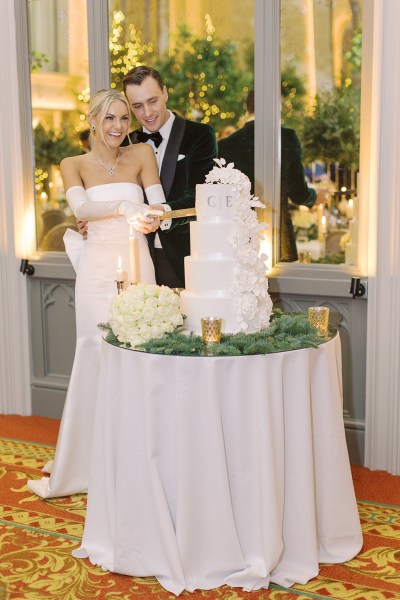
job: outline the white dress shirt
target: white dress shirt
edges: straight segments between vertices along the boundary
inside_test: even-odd
[[[163,160],[171,131],[175,116],[172,112],[168,110],[169,117],[165,124],[160,128],[159,132],[162,137],[162,141],[158,147],[155,146],[153,140],[149,139],[146,143],[152,147],[157,161],[159,173],[160,175]],[[171,219],[161,221],[160,229],[165,230],[170,229],[172,221]],[[154,246],[157,248],[162,248],[162,246],[158,234],[156,234]],[[143,131],[147,133],[153,133],[144,127],[143,126]],[[166,205],[166,210],[170,210],[170,206]]]

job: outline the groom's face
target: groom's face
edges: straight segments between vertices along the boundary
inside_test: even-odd
[[[140,85],[132,84],[126,86],[125,94],[136,118],[141,125],[149,131],[153,132],[157,131],[165,124],[169,117],[169,113],[166,104],[168,96],[165,86],[161,89],[157,81],[152,77],[148,75]]]

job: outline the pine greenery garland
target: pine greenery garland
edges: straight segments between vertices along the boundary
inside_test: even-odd
[[[318,337],[316,329],[310,324],[306,313],[298,312],[284,313],[278,309],[274,309],[272,314],[271,323],[268,329],[249,334],[242,333],[222,335],[221,343],[212,346],[212,356],[232,356],[258,354],[265,354],[302,349],[310,347],[314,348],[331,338],[334,332],[330,332],[329,337],[325,338]],[[163,338],[150,340],[146,343],[134,348],[134,350],[157,354],[174,355],[203,356],[207,354],[204,347],[201,336],[191,334],[187,335],[179,331],[164,334]],[[105,339],[108,343],[124,348],[131,349],[130,345],[120,343],[108,324],[99,324],[99,328],[106,332]]]

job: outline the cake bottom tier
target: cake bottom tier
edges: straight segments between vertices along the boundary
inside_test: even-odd
[[[186,317],[184,324],[184,329],[192,332],[201,336],[201,317],[215,317],[222,318],[222,333],[237,333],[239,329],[235,311],[235,302],[232,296],[228,295],[221,296],[215,295],[213,296],[204,294],[200,295],[185,290],[180,293],[181,311]]]

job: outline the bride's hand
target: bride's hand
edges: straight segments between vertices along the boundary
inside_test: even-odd
[[[149,215],[151,214],[143,215],[139,214],[134,218],[128,220],[129,224],[137,231],[146,234],[154,232],[159,228],[160,224],[160,218],[156,215]]]
[[[126,216],[129,224],[132,225],[135,230],[141,232],[145,234],[156,231],[160,225],[160,221],[159,216],[164,211],[148,206],[144,206],[146,207],[141,207],[141,209],[133,214],[127,214]]]

